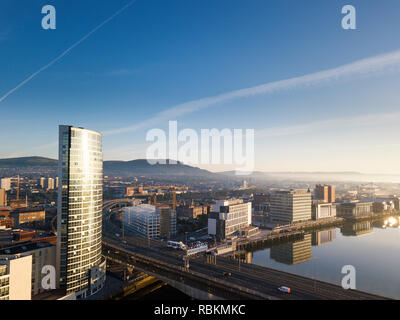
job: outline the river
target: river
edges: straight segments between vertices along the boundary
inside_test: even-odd
[[[400,237],[399,216],[388,219],[374,222],[366,221],[351,224],[347,223],[343,227],[330,229],[306,234],[303,240],[279,245],[269,248],[247,253],[246,258],[247,262],[259,265],[340,285],[345,274],[342,274],[342,267],[348,265],[354,266],[356,273],[356,288],[359,290],[397,299],[400,299]]]

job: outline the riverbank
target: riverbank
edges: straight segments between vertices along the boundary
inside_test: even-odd
[[[252,251],[260,248],[279,243],[283,243],[302,239],[305,233],[336,227],[341,227],[346,223],[354,223],[362,221],[375,221],[395,215],[399,215],[399,213],[389,212],[379,213],[366,216],[358,217],[338,217],[316,220],[307,221],[299,223],[273,230],[261,229],[261,232],[257,235],[243,239],[238,239],[236,243],[236,251],[248,250]],[[226,255],[234,254],[231,252]]]
[[[371,215],[366,216],[352,217],[345,217],[345,221],[347,222],[351,222],[370,221],[374,221],[386,218],[393,216],[399,216],[400,214],[400,212],[396,211],[397,212],[389,212],[375,213]]]

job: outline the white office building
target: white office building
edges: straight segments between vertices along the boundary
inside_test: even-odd
[[[32,265],[32,255],[21,257],[4,257],[0,258],[0,300],[31,300],[31,287]]]
[[[123,208],[123,221],[124,227],[143,237],[151,239],[158,238],[170,238],[176,234],[176,211],[169,208],[169,206],[156,206],[148,204],[141,204],[136,206]]]
[[[317,220],[321,219],[332,218],[336,217],[336,207],[333,203],[314,202],[312,206],[312,216],[313,220]]]
[[[45,242],[24,242],[22,243],[14,244],[4,248],[0,249],[0,260],[9,260],[16,259],[21,257],[30,256],[32,257],[32,265],[31,269],[32,271],[30,280],[31,284],[31,291],[32,297],[47,290],[42,287],[42,280],[44,276],[42,273],[43,267],[49,265],[55,268],[56,262],[56,246],[53,244]]]
[[[224,239],[230,236],[241,229],[248,227],[252,224],[252,209],[251,202],[244,203],[242,199],[234,199],[228,200],[216,201],[213,207],[213,212],[211,212],[208,221],[208,234],[218,237],[220,239]]]

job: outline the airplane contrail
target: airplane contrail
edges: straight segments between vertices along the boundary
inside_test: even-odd
[[[177,117],[216,105],[241,98],[260,95],[270,94],[278,91],[321,84],[326,82],[339,80],[343,78],[355,76],[367,76],[376,73],[390,70],[391,68],[400,66],[400,50],[355,61],[338,67],[287,79],[267,83],[253,87],[241,89],[214,96],[204,98],[183,103],[164,110],[156,114],[152,117],[130,126],[105,131],[103,135],[111,135],[136,131],[145,127],[154,126],[163,121],[174,119]]]
[[[10,95],[16,91],[27,83],[34,78],[43,71],[47,69],[67,54],[77,46],[84,41],[99,29],[117,16],[124,11],[133,4],[137,0],[132,0],[116,12],[111,16],[105,20],[76,42],[47,64],[32,74],[27,78],[12,89],[0,97],[0,103],[6,99]]]

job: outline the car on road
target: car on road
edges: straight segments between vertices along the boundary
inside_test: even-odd
[[[227,277],[233,275],[229,272],[223,272],[223,274],[222,275]]]
[[[285,286],[282,286],[278,288],[278,291],[285,293],[291,294],[289,293],[291,293],[291,289],[290,288]]]
[[[126,240],[122,240],[122,242],[123,244],[127,244],[127,241]]]

